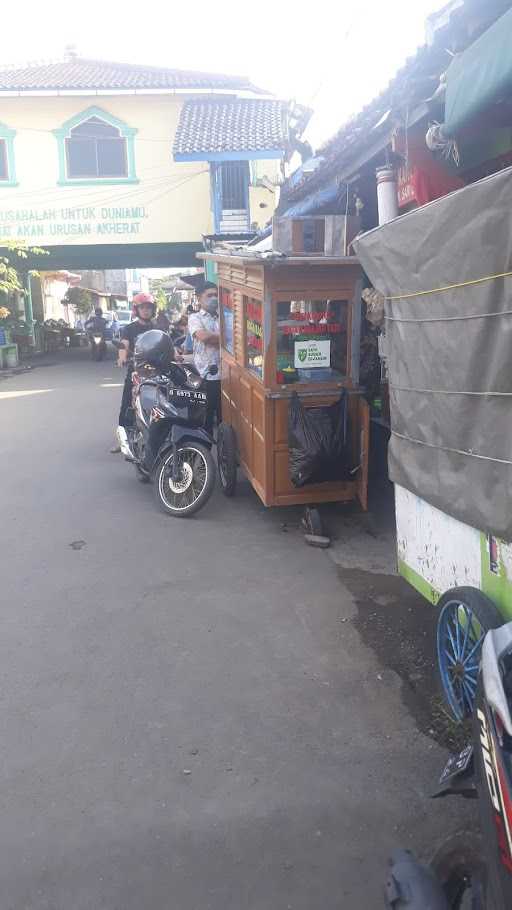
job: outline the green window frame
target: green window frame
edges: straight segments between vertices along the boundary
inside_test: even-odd
[[[68,120],[59,128],[53,131],[58,143],[59,174],[58,185],[112,185],[135,184],[140,182],[136,175],[135,164],[134,138],[137,132],[136,128],[130,127],[125,123],[99,107],[91,106]],[[67,172],[66,139],[69,139],[73,129],[92,117],[96,117],[111,126],[119,130],[119,134],[126,142],[126,150],[127,172],[126,176],[118,177],[107,177],[77,178],[69,177]]]
[[[0,139],[4,144],[7,167],[7,179],[0,177],[0,189],[7,187],[14,187],[18,186],[18,182],[16,178],[14,151],[14,138],[16,134],[15,130],[9,128],[4,124],[0,122]]]

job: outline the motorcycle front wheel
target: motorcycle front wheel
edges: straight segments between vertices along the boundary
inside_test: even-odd
[[[155,476],[154,491],[159,506],[166,514],[178,517],[187,517],[195,513],[205,505],[213,492],[215,481],[215,464],[210,451],[204,446],[195,442],[189,442],[178,448],[176,455],[178,464],[174,465],[174,453],[168,453],[158,467]]]

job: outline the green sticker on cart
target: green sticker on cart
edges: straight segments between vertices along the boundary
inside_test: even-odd
[[[305,368],[326,367],[330,367],[331,345],[331,340],[321,340],[319,341],[311,340],[305,341],[296,341],[294,347],[294,364],[295,368]]]

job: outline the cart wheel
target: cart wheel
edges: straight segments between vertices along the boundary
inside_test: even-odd
[[[221,423],[218,428],[217,441],[217,457],[219,476],[222,490],[225,496],[230,497],[234,495],[236,490],[237,476],[237,456],[236,437],[233,429],[229,424]]]
[[[309,506],[304,509],[303,525],[307,534],[319,537],[324,536],[323,526],[319,510],[315,507],[309,507]]]
[[[472,715],[475,698],[482,644],[488,630],[498,627],[503,624],[503,618],[490,599],[476,589],[468,587],[460,587],[446,592],[439,601],[440,612],[437,629],[437,651],[439,675],[443,693],[455,719],[459,722]]]

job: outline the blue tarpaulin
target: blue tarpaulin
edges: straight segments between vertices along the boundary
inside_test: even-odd
[[[281,217],[287,217],[303,215],[326,214],[338,214],[343,213],[342,204],[344,205],[345,193],[338,183],[337,179],[333,179],[325,186],[302,199],[294,205],[289,206],[286,210],[280,213]]]

